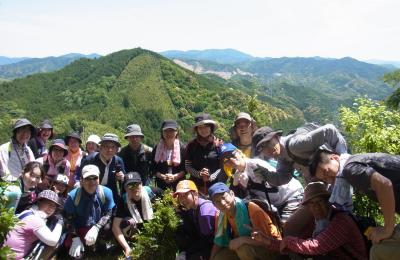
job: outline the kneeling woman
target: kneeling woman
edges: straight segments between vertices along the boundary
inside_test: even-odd
[[[15,254],[15,259],[21,259],[27,255],[36,241],[40,240],[47,245],[51,246],[55,246],[59,240],[61,235],[63,223],[62,217],[59,219],[55,227],[52,231],[46,226],[46,219],[55,213],[56,208],[60,205],[59,199],[56,193],[50,190],[45,190],[38,194],[37,204],[31,207],[31,209],[23,211],[18,217],[22,224],[18,224],[7,236],[4,246],[9,246]]]

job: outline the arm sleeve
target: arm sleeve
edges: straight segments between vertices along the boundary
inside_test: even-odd
[[[55,246],[59,240],[61,235],[62,229],[62,225],[59,223],[58,222],[52,232],[46,225],[35,231],[34,232],[34,233],[41,241],[47,245],[51,246]]]
[[[256,229],[261,231],[265,234],[269,236],[271,236],[275,238],[280,238],[280,236],[279,232],[277,228],[273,223],[271,219],[268,214],[263,211],[259,206],[251,202],[250,201],[248,205],[249,215],[252,226]]]
[[[305,240],[299,238],[293,237],[285,237],[284,239],[287,244],[287,248],[292,251],[298,253],[312,255],[318,255],[327,253],[332,251],[340,247],[348,242],[349,238],[353,239],[355,232],[359,232],[356,227],[354,228],[355,223],[351,227],[348,221],[346,221],[346,217],[351,218],[342,213],[337,213],[336,217],[334,217],[328,227],[318,235],[314,238],[309,239]],[[349,221],[353,221],[350,218]]]
[[[370,179],[372,175],[376,170],[369,166],[365,164],[361,163],[351,162],[351,163],[346,164],[343,170],[343,176],[354,188],[356,190],[363,191],[361,192],[367,193],[367,191],[371,189]]]
[[[213,173],[210,175],[209,180],[211,182],[215,180],[219,175],[220,173],[221,175],[221,169],[219,169],[217,170]],[[222,174],[224,174],[223,172]]]
[[[188,160],[185,160],[185,167],[187,172],[191,174],[190,175],[194,177],[199,179],[201,178],[200,176],[200,172],[193,168],[195,167],[192,166],[192,162]]]

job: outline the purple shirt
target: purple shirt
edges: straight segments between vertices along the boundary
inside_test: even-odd
[[[215,223],[215,218],[217,210],[211,201],[205,200],[201,198],[199,198],[199,203],[198,218],[199,227],[201,234],[206,236],[215,234],[214,233]]]

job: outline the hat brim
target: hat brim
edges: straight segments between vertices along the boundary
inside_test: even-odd
[[[309,201],[317,197],[321,197],[328,198],[332,195],[327,191],[322,191],[324,192],[320,192],[311,196],[302,202],[302,205],[306,205]]]
[[[88,173],[84,173],[86,174],[82,175],[82,178],[85,179],[91,176],[94,176],[99,177],[99,174],[90,172]]]
[[[275,136],[282,136],[283,132],[282,130],[277,130],[272,132],[271,132],[268,134],[262,139],[257,143],[256,148],[258,148],[264,143],[269,141]]]
[[[144,135],[140,132],[130,132],[132,133],[125,134],[124,138],[126,139],[127,138],[130,136],[141,136],[143,139]]]
[[[127,188],[128,185],[134,183],[138,183],[142,184],[142,181],[140,180],[139,180],[134,179],[130,180],[125,183],[124,184],[124,188]]]
[[[218,126],[217,122],[214,122],[216,121],[209,119],[205,119],[207,120],[203,120],[198,122],[194,124],[192,128],[194,129],[199,126],[202,125],[209,124],[214,125],[214,127],[216,130]]]
[[[46,200],[51,201],[55,203],[60,206],[61,206],[61,203],[60,198],[57,198],[57,200],[44,197],[42,197],[38,199],[38,201],[42,200]]]
[[[177,130],[179,129],[176,127],[171,126],[167,126],[162,128],[163,131],[168,129],[172,129],[176,131]]]
[[[67,136],[67,138],[66,136],[64,140],[67,146],[68,146],[69,141],[71,138],[75,139],[79,141],[79,144],[82,144],[82,140],[80,138],[72,136]]]
[[[115,144],[119,147],[121,147],[121,144],[118,142],[114,140],[103,140],[99,142],[99,146],[100,145],[104,142],[111,142]]]
[[[49,152],[51,153],[53,149],[51,148],[55,146],[56,146],[62,149],[63,149],[64,153],[64,156],[63,157],[67,156],[68,152],[68,149],[64,146],[60,144],[52,144],[49,148]]]
[[[173,193],[173,197],[177,197],[178,195],[178,194],[182,193],[186,193],[193,190],[188,188],[186,189],[182,189],[178,190]]]

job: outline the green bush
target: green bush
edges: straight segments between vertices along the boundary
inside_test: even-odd
[[[7,198],[4,194],[5,191],[8,185],[8,184],[4,182],[0,182],[0,244],[2,245],[4,242],[6,238],[8,233],[14,226],[17,222],[18,221],[14,215],[14,213],[13,209],[7,209],[6,207],[7,203]],[[0,250],[0,259],[5,259],[12,254],[11,248],[7,247],[1,247]]]
[[[174,233],[179,223],[179,219],[175,212],[174,201],[170,189],[164,192],[163,199],[156,202],[153,207],[154,209],[154,218],[150,221],[144,224],[143,230],[135,236],[135,240],[134,247],[132,251],[132,255],[133,259],[161,260],[166,259],[174,259],[178,250],[177,246],[174,239]]]

